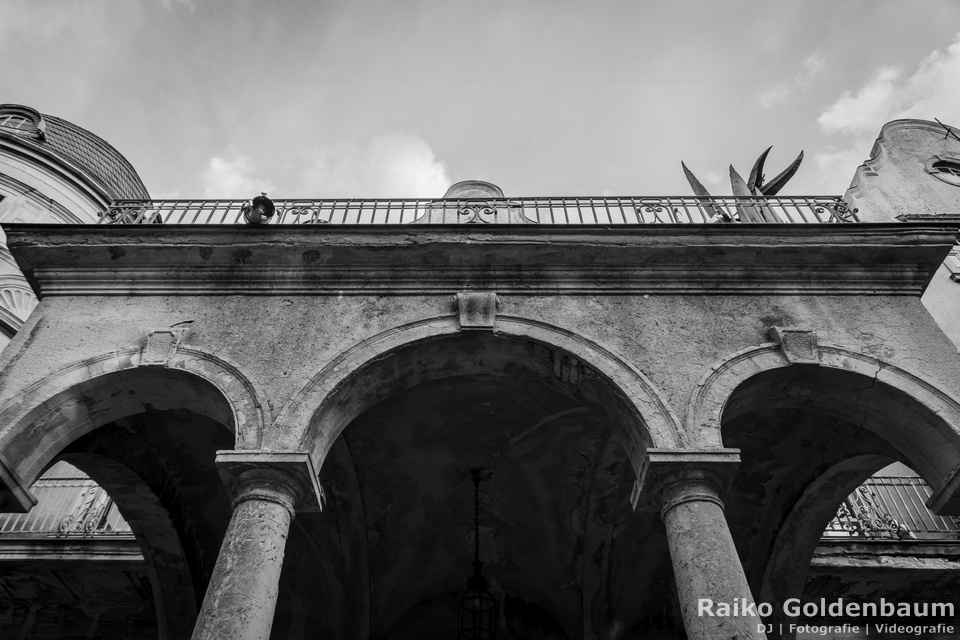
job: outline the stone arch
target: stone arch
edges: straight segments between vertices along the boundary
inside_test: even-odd
[[[197,588],[191,577],[182,546],[170,517],[153,492],[139,476],[127,467],[103,456],[82,453],[65,455],[61,458],[85,472],[110,495],[131,528],[140,546],[150,581],[156,612],[159,638],[186,638],[190,636],[197,613]]]
[[[480,451],[498,451],[487,459],[499,469],[486,486],[497,497],[510,493],[515,512],[495,510],[489,515],[505,548],[537,567],[536,579],[518,583],[519,568],[497,560],[488,568],[499,592],[526,597],[556,618],[572,637],[582,631],[581,614],[595,622],[594,599],[606,586],[590,566],[605,561],[611,532],[584,525],[586,510],[616,503],[626,514],[637,463],[647,447],[676,448],[683,446],[677,420],[659,394],[640,372],[601,346],[549,324],[498,314],[494,331],[462,330],[456,316],[426,319],[386,331],[349,347],[322,368],[283,409],[266,440],[265,448],[306,451],[313,456],[335,513],[342,499],[363,509],[356,528],[340,529],[340,539],[367,540],[367,527],[381,526],[376,541],[398,535],[404,540],[428,540],[439,545],[429,565],[410,587],[394,593],[408,560],[387,562],[390,545],[367,547],[375,560],[359,569],[359,578],[394,596],[371,600],[368,606],[371,635],[383,634],[416,603],[462,587],[455,573],[462,568],[460,546],[447,544],[460,513],[458,497],[471,482],[455,467]],[[474,414],[473,402],[489,399],[505,414],[512,436],[499,440],[475,435],[460,439],[453,430],[446,432],[438,415],[478,416],[476,424],[493,414]],[[391,454],[381,460],[356,492],[336,487],[346,477],[353,488],[355,475],[375,458],[374,447]],[[417,410],[448,402],[450,396],[474,397],[478,400],[414,418]],[[528,517],[537,523],[530,537],[518,537],[519,522]],[[389,522],[377,523],[383,500],[393,503]],[[575,584],[581,578],[589,583],[587,595],[557,586]],[[430,512],[430,534],[410,534],[423,524],[420,515]],[[357,455],[346,468],[335,467],[345,450]],[[454,505],[434,521],[432,510],[439,504]],[[428,486],[430,501],[409,500]],[[382,420],[387,406],[395,410],[396,421]],[[535,536],[551,541],[549,545],[532,545]],[[396,448],[409,437],[416,440],[403,449]],[[345,444],[353,429],[355,449]],[[513,454],[532,464],[513,464]],[[382,436],[368,439],[383,424]],[[560,526],[572,517],[578,526]],[[562,482],[564,491],[547,491]],[[589,479],[577,486],[578,473]],[[569,462],[562,473],[557,469],[565,459]],[[587,557],[580,542],[592,549]],[[391,484],[381,482],[390,473]]]
[[[190,347],[179,347],[165,364],[152,365],[142,364],[141,347],[131,347],[85,359],[66,366],[25,388],[0,411],[0,424],[8,425],[0,435],[0,454],[27,485],[35,480],[50,461],[65,444],[107,422],[143,410],[145,403],[157,409],[170,404],[169,399],[148,394],[138,399],[134,387],[150,378],[161,379],[181,392],[177,402],[194,403],[198,412],[220,422],[234,432],[236,448],[258,448],[267,416],[255,387],[236,367],[220,358]],[[42,425],[45,435],[42,441],[35,442],[36,425]],[[207,405],[205,401],[214,400],[214,406]]]
[[[11,502],[4,507],[26,511],[36,502],[26,489],[59,457],[77,464],[112,495],[140,542],[155,596],[160,637],[186,637],[192,629],[203,588],[211,570],[208,556],[218,548],[229,514],[229,503],[212,463],[214,451],[236,445],[256,446],[264,419],[256,391],[236,368],[220,359],[188,347],[178,347],[163,363],[146,364],[138,346],[75,362],[26,387],[0,411],[0,424],[7,425],[0,438],[0,496]],[[210,512],[201,524],[194,516],[200,511]],[[208,497],[200,506],[192,506],[200,494]],[[169,437],[170,433],[183,434],[186,438]]]
[[[867,454],[846,459],[830,467],[805,489],[785,519],[775,540],[759,590],[758,602],[783,603],[787,598],[800,597],[811,560],[823,531],[836,512],[838,504],[874,473],[891,462],[890,457],[874,454]],[[797,571],[797,567],[803,567],[804,571]]]
[[[454,315],[414,322],[385,331],[348,348],[319,371],[278,414],[275,424],[281,428],[272,430],[278,441],[273,445],[280,449],[309,451],[319,467],[336,438],[370,400],[344,396],[342,392],[349,381],[365,368],[406,347],[436,339],[458,335],[462,331]],[[636,424],[623,427],[625,443],[632,460],[646,448],[678,448],[686,445],[686,438],[675,415],[658,390],[642,373],[628,362],[600,345],[567,330],[545,323],[519,317],[498,315],[494,335],[514,340],[534,343],[564,352],[599,375],[614,390],[633,416]],[[557,368],[566,366],[558,361]],[[416,380],[408,386],[426,380]]]
[[[794,365],[784,355],[777,344],[769,343],[737,352],[712,367],[694,390],[686,420],[687,429],[700,447],[722,447],[721,424],[733,393],[755,376],[786,367],[819,367],[830,375],[863,380],[888,390],[898,398],[893,401],[919,421],[920,426],[900,430],[884,429],[877,433],[900,451],[935,490],[932,507],[936,510],[943,509],[957,510],[955,497],[960,481],[955,471],[960,455],[960,402],[931,383],[896,366],[873,357],[836,346],[821,345],[819,365]],[[922,430],[924,438],[917,438],[917,429]],[[866,423],[870,416],[858,416]]]

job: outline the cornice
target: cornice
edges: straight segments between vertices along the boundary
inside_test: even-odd
[[[956,229],[950,224],[717,225],[668,225],[587,227],[542,225],[419,227],[393,225],[326,227],[171,226],[5,225],[11,251],[39,295],[408,295],[448,293],[461,290],[493,290],[503,294],[672,294],[919,295],[954,243]]]

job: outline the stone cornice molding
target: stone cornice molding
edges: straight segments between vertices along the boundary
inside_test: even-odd
[[[955,213],[933,214],[902,214],[896,217],[899,220],[909,223],[923,222],[928,223],[933,222],[948,225],[956,228],[960,228],[960,212]]]
[[[354,227],[311,226],[287,227],[130,225],[124,226],[56,225],[5,225],[10,249],[40,295],[418,295],[482,289],[502,294],[788,294],[920,295],[954,243],[955,227],[940,223],[888,224],[718,225],[672,225],[622,226],[522,225],[476,228],[385,225]]]
[[[224,485],[234,501],[234,505],[245,500],[254,499],[271,501],[297,512],[321,512],[325,500],[323,489],[319,484],[312,460],[307,452],[284,452],[260,450],[226,450],[217,452],[216,464]]]
[[[890,134],[902,130],[917,130],[935,133],[942,137],[948,132],[941,124],[934,121],[915,119],[898,119],[886,123],[881,129],[881,136],[885,134]],[[954,131],[958,130],[951,126]]]

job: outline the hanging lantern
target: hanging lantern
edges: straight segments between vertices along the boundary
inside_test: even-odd
[[[475,489],[474,494],[474,514],[475,536],[473,568],[474,572],[467,582],[467,590],[461,599],[459,607],[458,640],[491,640],[496,638],[497,610],[497,602],[487,589],[486,581],[482,574],[482,564],[479,559],[479,485],[481,478],[479,469],[472,469],[471,473]]]
[[[246,201],[241,208],[245,221],[249,224],[267,224],[275,212],[275,206],[271,200],[266,197],[266,193],[262,191],[261,195],[254,198],[250,201]]]

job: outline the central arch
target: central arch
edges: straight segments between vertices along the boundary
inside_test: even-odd
[[[379,396],[370,393],[356,394],[357,381],[375,370],[373,366],[405,348],[442,338],[461,335],[461,329],[455,315],[414,322],[385,331],[347,349],[321,369],[280,411],[270,433],[264,436],[266,441],[275,440],[276,449],[309,451],[319,467],[332,444],[349,422],[361,412],[365,404],[388,395],[391,390],[428,381],[446,375],[441,371],[424,370],[421,375],[413,376],[395,370],[382,386]],[[639,469],[639,455],[647,448],[679,448],[686,444],[687,439],[675,414],[653,383],[626,359],[571,331],[538,321],[509,316],[498,316],[493,335],[521,344],[532,343],[547,349],[554,357],[548,369],[560,377],[582,369],[589,378],[606,386],[609,399],[624,409],[623,435],[630,448],[631,460]]]
[[[453,317],[408,325],[356,345],[322,370],[277,419],[291,436],[284,446],[310,452],[318,461],[329,502],[322,516],[346,543],[342,559],[331,553],[317,560],[331,565],[352,557],[354,571],[324,569],[353,579],[338,600],[359,602],[369,592],[370,638],[395,638],[434,619],[456,620],[456,593],[464,588],[472,557],[473,491],[468,470],[481,467],[486,473],[481,493],[481,553],[493,591],[512,607],[504,626],[537,623],[556,630],[558,637],[598,637],[609,613],[610,585],[639,582],[635,556],[619,576],[610,568],[638,547],[615,539],[625,522],[631,532],[651,530],[662,537],[656,514],[633,514],[629,500],[636,478],[635,465],[647,447],[676,448],[682,444],[675,417],[643,375],[603,348],[557,328],[525,320],[498,317],[496,331],[461,331]],[[653,601],[641,611],[662,613],[675,595],[669,590],[646,590]],[[652,562],[669,582],[669,561],[661,551]],[[615,609],[618,617],[629,618],[637,601]],[[665,541],[645,547],[665,550]]]

